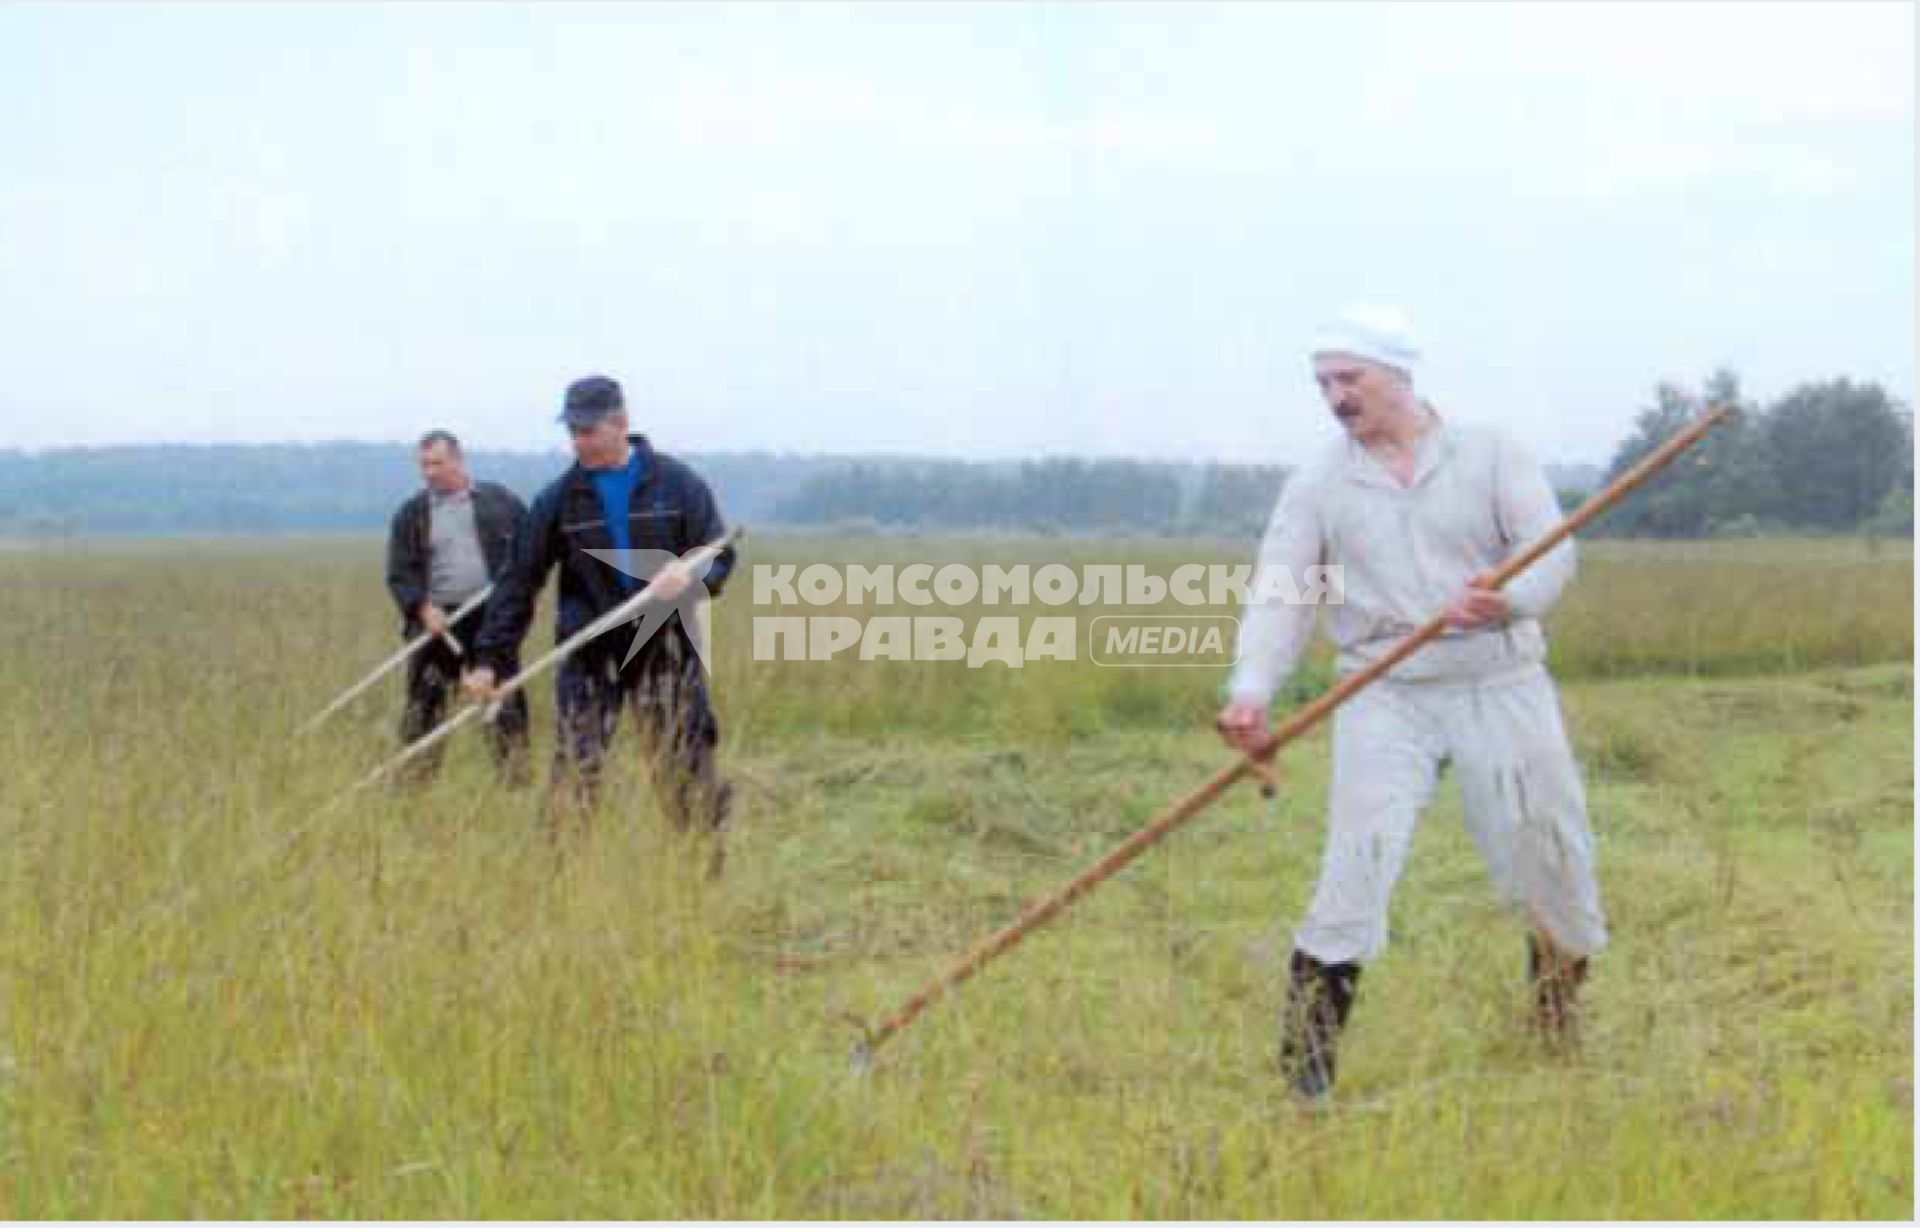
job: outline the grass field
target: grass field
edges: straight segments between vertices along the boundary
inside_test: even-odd
[[[1242,789],[922,1019],[862,1078],[849,1072],[854,1018],[883,1016],[950,959],[1228,760],[1207,728],[1222,677],[1206,670],[1101,670],[1084,661],[970,670],[959,664],[745,661],[747,586],[720,602],[716,691],[741,798],[727,880],[709,886],[633,785],[586,838],[557,849],[536,824],[539,792],[497,788],[476,738],[457,745],[435,787],[321,809],[390,751],[399,698],[391,681],[310,740],[291,730],[394,646],[376,542],[51,544],[0,550],[0,613],[15,645],[0,664],[15,710],[0,731],[0,1217],[1906,1218],[1913,1214],[1913,566],[1911,550],[1844,543],[1596,544],[1552,626],[1565,706],[1588,779],[1615,939],[1590,984],[1587,1044],[1577,1063],[1549,1060],[1526,1035],[1520,928],[1491,901],[1449,787],[1421,830],[1396,902],[1393,946],[1365,976],[1334,1109],[1312,1114],[1284,1101],[1270,1065],[1284,959],[1315,870],[1327,764],[1324,733],[1288,752],[1277,802]],[[751,560],[1244,561],[1248,545],[767,541],[749,542]],[[551,703],[535,690],[535,739],[550,745]]]

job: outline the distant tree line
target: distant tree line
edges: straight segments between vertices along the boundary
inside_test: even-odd
[[[1655,402],[1638,415],[1633,432],[1618,448],[1606,475],[1611,481],[1688,424],[1708,404],[1731,404],[1740,410],[1734,421],[1717,429],[1691,453],[1610,514],[1597,531],[1614,536],[1685,538],[1801,533],[1911,536],[1913,531],[1913,427],[1911,414],[1878,386],[1841,379],[1800,386],[1764,408],[1743,397],[1737,375],[1724,369],[1710,377],[1698,392],[1667,383],[1656,388]]]
[[[1681,462],[1615,509],[1594,531],[1610,536],[1695,537],[1814,534],[1913,535],[1913,439],[1911,414],[1878,386],[1841,379],[1802,385],[1765,408],[1742,396],[1737,375],[1720,370],[1698,391],[1662,383],[1605,470],[1590,466],[1547,466],[1562,503],[1570,508],[1684,428],[1709,402],[1734,404],[1741,411]],[[829,464],[775,504],[775,520],[844,530],[1021,532],[1249,536],[1261,530],[1285,474],[1278,466],[1051,460],[1012,463],[866,461]]]
[[[308,444],[238,445],[140,445],[27,452],[0,449],[0,536],[123,535],[221,535],[382,532],[400,502],[420,487],[415,448],[403,443],[325,442]],[[762,452],[689,457],[721,492],[726,513],[750,525],[764,523],[779,495],[799,484],[820,462]],[[528,498],[565,469],[572,459],[564,453],[497,452],[475,449],[468,456],[475,476],[502,483]]]
[[[1249,536],[1261,530],[1286,474],[1283,467],[1263,465],[1063,459],[1005,463],[876,460],[827,463],[775,506],[775,521],[816,526],[831,531],[911,532],[956,529],[994,533],[1075,534],[1132,534],[1154,536]]]
[[[844,534],[946,533],[1252,537],[1261,531],[1287,471],[1273,465],[1055,458],[1001,462],[898,458],[825,458],[755,453],[720,453],[686,456],[713,484],[729,517],[744,524]],[[1708,400],[1735,403],[1743,412],[1684,461],[1615,510],[1595,531],[1616,536],[1692,537],[1789,533],[1912,534],[1913,443],[1911,415],[1877,386],[1840,379],[1802,386],[1764,408],[1743,399],[1736,375],[1722,370],[1697,391],[1661,384],[1604,472],[1595,466],[1548,467],[1564,503],[1572,504],[1676,433]],[[332,442],[290,445],[149,445],[28,452],[0,450],[0,535],[376,533],[419,482],[411,445]],[[474,472],[530,496],[566,467],[567,455],[474,451]]]
[[[1069,460],[1010,464],[892,458],[810,458],[757,453],[720,453],[685,457],[712,483],[729,518],[752,527],[777,526],[849,535],[928,531],[1164,535],[1187,533],[1244,536],[1259,531],[1285,474],[1276,466]],[[281,445],[142,445],[26,452],[0,449],[0,537],[381,532],[397,505],[419,487],[413,447],[401,443],[329,442]],[[530,497],[567,467],[567,455],[472,451],[471,471]]]

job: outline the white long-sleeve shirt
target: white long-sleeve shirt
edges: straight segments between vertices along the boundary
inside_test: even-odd
[[[1542,469],[1515,442],[1490,429],[1437,424],[1416,445],[1414,480],[1406,487],[1358,443],[1347,437],[1287,483],[1268,523],[1240,633],[1238,661],[1228,688],[1233,699],[1266,704],[1295,668],[1323,612],[1344,673],[1364,666],[1443,609],[1474,578],[1492,569],[1560,523],[1559,505]],[[1504,587],[1514,618],[1503,628],[1446,633],[1394,668],[1389,676],[1408,681],[1489,676],[1545,660],[1545,639],[1539,623],[1575,572],[1575,549],[1571,538]],[[1265,568],[1283,568],[1292,588],[1311,594],[1310,567],[1338,567],[1340,580],[1320,602],[1286,603],[1260,584]]]

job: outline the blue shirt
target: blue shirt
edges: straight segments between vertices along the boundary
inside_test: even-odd
[[[646,476],[645,459],[640,449],[636,448],[631,451],[627,466],[615,469],[590,469],[585,471],[599,494],[608,529],[616,550],[622,552],[622,558],[632,548],[629,517],[632,494],[643,482]],[[626,591],[632,591],[639,585],[639,579],[618,568],[620,586]]]

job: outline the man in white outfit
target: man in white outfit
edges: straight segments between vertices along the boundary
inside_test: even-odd
[[[1469,829],[1499,894],[1525,916],[1537,1022],[1556,1044],[1571,1040],[1575,991],[1606,938],[1583,790],[1563,726],[1540,623],[1576,568],[1570,539],[1497,592],[1479,579],[1558,524],[1560,509],[1542,470],[1502,434],[1445,421],[1413,391],[1418,354],[1400,312],[1362,308],[1323,328],[1311,354],[1315,379],[1347,437],[1288,481],[1267,528],[1220,728],[1231,743],[1252,750],[1268,732],[1271,697],[1294,669],[1323,614],[1344,674],[1365,666],[1435,614],[1444,612],[1450,629],[1336,711],[1327,837],[1316,891],[1295,940],[1280,1046],[1282,1074],[1302,1097],[1322,1098],[1333,1086],[1337,1040],[1354,1000],[1360,971],[1387,943],[1389,904],[1414,828],[1447,764],[1458,774]],[[1298,590],[1338,594],[1321,605],[1261,600],[1261,593],[1294,591],[1309,567],[1338,567],[1340,582]],[[1257,577],[1281,568],[1291,582],[1262,588]]]

